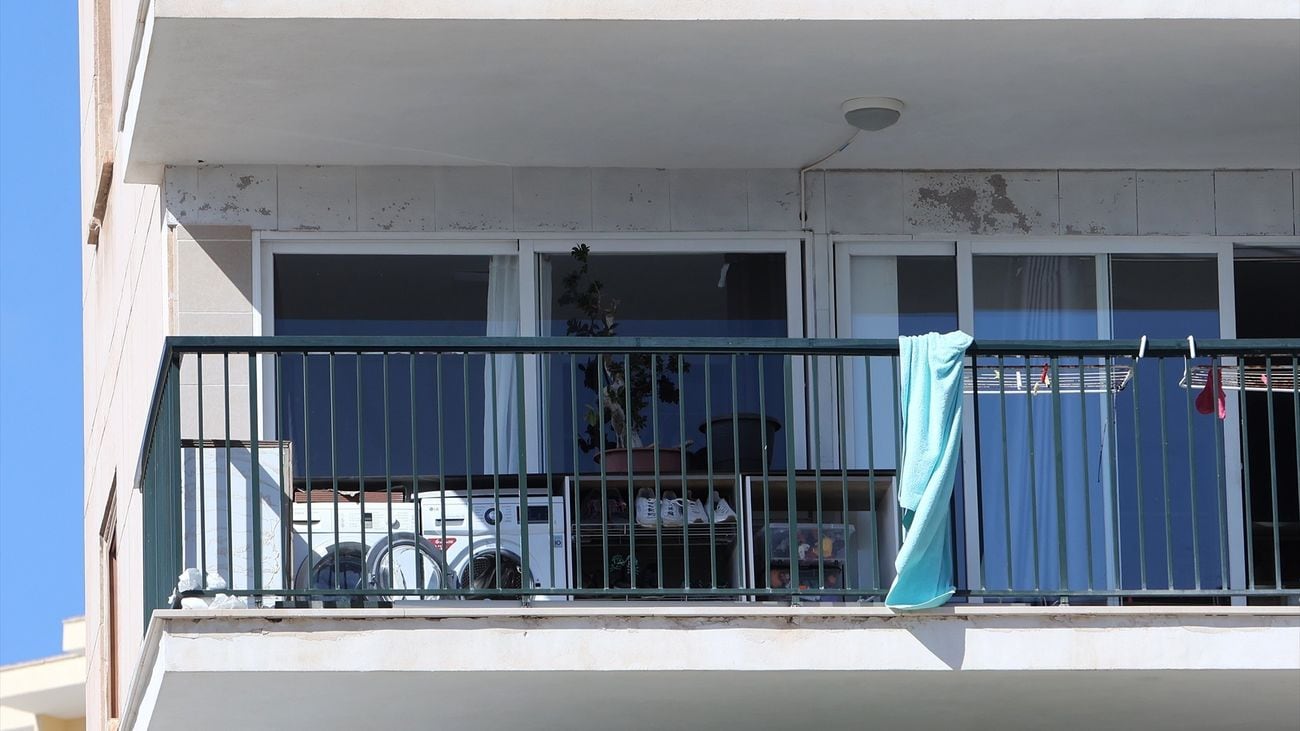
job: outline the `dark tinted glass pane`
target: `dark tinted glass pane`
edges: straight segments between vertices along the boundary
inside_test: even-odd
[[[293,446],[294,472],[300,487],[329,488],[338,478],[346,489],[355,489],[360,479],[371,489],[384,489],[386,474],[407,485],[415,473],[461,475],[482,471],[484,464],[485,375],[489,366],[482,355],[415,355],[397,352],[387,355],[285,355],[281,360],[280,406],[282,423]],[[277,335],[440,336],[482,336],[486,334],[489,276],[494,258],[486,256],[355,255],[292,255],[275,256],[275,331]]]
[[[554,335],[670,336],[683,337],[785,337],[788,333],[784,254],[615,254],[592,252],[585,268],[574,256],[556,255],[542,261],[550,298],[543,302],[543,332]],[[659,445],[662,449],[677,451],[685,443],[689,470],[700,470],[712,460],[715,469],[730,469],[735,455],[721,446],[723,429],[729,438],[735,427],[731,415],[746,415],[745,427],[759,424],[759,411],[785,429],[783,364],[780,358],[732,357],[632,358],[632,370],[644,376],[645,388],[633,390],[632,429],[616,430],[603,408],[601,382],[628,364],[621,354],[609,365],[588,357],[550,359],[548,453],[557,469],[572,469],[576,445],[579,470],[595,470],[600,447]],[[773,467],[785,464],[784,432],[771,450]],[[725,419],[715,424],[712,456],[707,449],[708,419]],[[594,285],[600,290],[599,302],[582,298]]]

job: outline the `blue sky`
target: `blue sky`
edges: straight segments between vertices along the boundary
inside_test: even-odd
[[[60,651],[60,619],[83,613],[80,257],[82,242],[78,196],[78,100],[76,0],[0,0],[0,665]]]

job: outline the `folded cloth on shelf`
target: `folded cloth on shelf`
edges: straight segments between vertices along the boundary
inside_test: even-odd
[[[973,339],[965,333],[959,332],[900,337],[899,384],[903,450],[898,479],[898,498],[906,535],[895,563],[897,573],[886,598],[886,605],[897,610],[919,610],[943,605],[954,593],[951,542],[949,524],[953,486],[961,449],[963,356]]]

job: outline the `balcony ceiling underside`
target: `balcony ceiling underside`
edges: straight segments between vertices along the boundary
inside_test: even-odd
[[[155,164],[219,163],[711,167],[800,167],[840,144],[850,131],[839,113],[840,102],[856,96],[895,96],[908,104],[897,126],[864,136],[833,162],[845,168],[1300,168],[1300,20],[990,21],[588,21],[267,19],[156,17],[134,83],[139,97],[128,111],[130,172]]]
[[[1295,680],[1284,671],[1213,671],[1191,674],[1121,671],[1107,673],[1032,671],[969,673],[939,672],[680,672],[429,673],[405,671],[338,673],[200,673],[172,675],[163,681],[147,728],[199,731],[238,728],[320,729],[500,729],[513,728],[589,730],[710,728],[715,730],[873,728],[926,731],[947,728],[1039,728],[1050,718],[1050,727],[1066,731],[1105,728],[1164,729],[1281,728],[1294,713],[1286,701]],[[220,704],[220,713],[197,712]]]

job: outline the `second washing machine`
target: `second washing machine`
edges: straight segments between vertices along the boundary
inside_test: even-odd
[[[555,600],[568,598],[561,592],[571,588],[571,551],[566,503],[563,497],[529,492],[526,502],[518,492],[501,492],[496,499],[491,491],[424,492],[417,496],[423,538],[444,551],[448,573],[454,577],[464,598],[500,596],[499,589],[508,595],[528,596],[537,600]],[[524,565],[524,534],[527,538],[527,570]],[[546,592],[533,594],[534,589]]]

